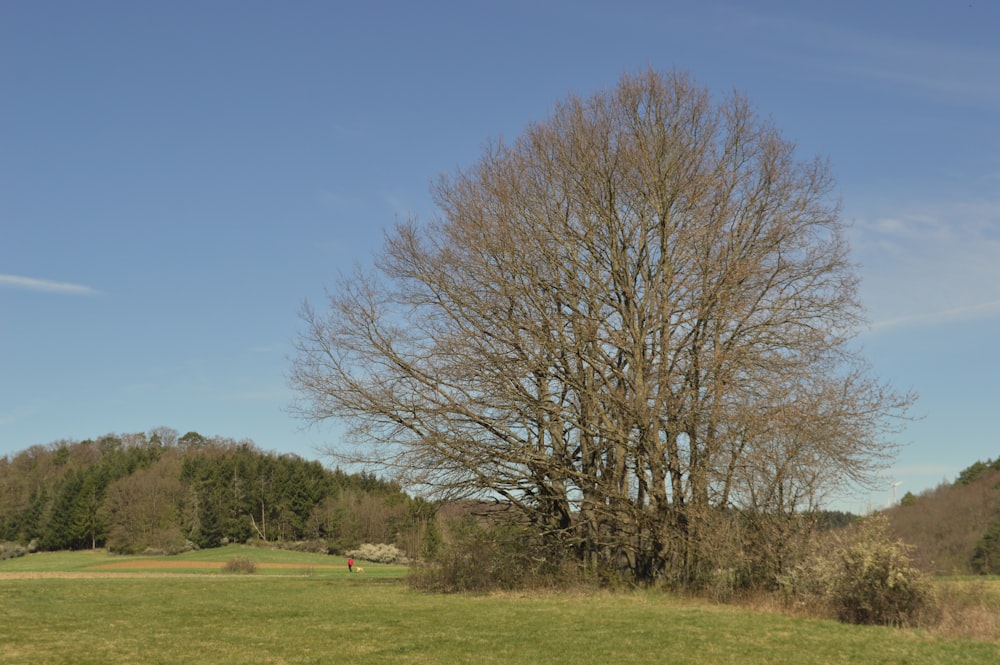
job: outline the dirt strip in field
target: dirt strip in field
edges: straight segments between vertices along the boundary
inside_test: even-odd
[[[199,561],[159,561],[127,560],[92,566],[86,571],[54,572],[21,571],[15,572],[0,572],[0,579],[83,579],[106,578],[142,578],[171,576],[170,570],[184,570],[188,571],[201,570],[220,570],[227,562]],[[339,569],[345,566],[324,564],[320,565],[281,563],[255,563],[256,567],[262,569],[298,569],[302,570],[319,569]]]
[[[104,570],[167,569],[217,569],[226,565],[226,561],[188,561],[184,560],[168,561],[124,560],[89,567],[89,570],[100,571]],[[325,564],[268,563],[255,563],[256,568],[269,569],[323,569],[346,568],[346,566]]]
[[[40,579],[125,579],[169,577],[177,577],[176,573],[156,572],[152,571],[142,572],[127,572],[119,573],[78,571],[68,572],[55,572],[19,571],[17,572],[0,572],[0,581],[7,580]],[[207,573],[203,574],[187,574],[183,577],[203,577],[222,578],[222,576]]]

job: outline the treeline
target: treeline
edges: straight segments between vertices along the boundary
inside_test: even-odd
[[[914,557],[917,563],[926,569],[942,575],[967,574],[1000,574],[1000,457],[996,460],[977,461],[959,473],[954,482],[941,484],[937,487],[917,495],[906,493],[897,507],[887,511],[894,531],[900,538],[914,547]]]
[[[43,550],[106,548],[119,553],[176,552],[194,547],[209,548],[233,542],[251,541],[308,543],[311,548],[340,552],[365,543],[391,543],[413,558],[421,555],[433,533],[434,505],[404,494],[398,485],[366,473],[350,474],[289,454],[280,455],[260,450],[252,441],[207,437],[192,431],[179,437],[173,429],[161,428],[147,433],[112,435],[81,441],[61,441],[32,447],[17,454],[0,458],[0,540]]]

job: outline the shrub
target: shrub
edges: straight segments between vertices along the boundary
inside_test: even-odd
[[[28,549],[21,545],[16,543],[8,543],[4,542],[0,544],[0,560],[20,557],[24,556],[28,553]]]
[[[350,552],[355,550],[360,546],[357,540],[351,538],[331,537],[326,540],[326,545],[327,553],[333,555],[342,554],[346,555]]]
[[[153,555],[174,555],[198,549],[195,543],[184,538],[178,527],[173,525],[163,528],[159,528],[147,533],[134,537],[125,530],[118,527],[113,527],[107,541],[108,550],[113,553],[130,555],[134,554]]]
[[[222,568],[223,572],[247,574],[253,574],[256,570],[256,565],[253,560],[245,556],[238,556],[229,560]]]
[[[328,545],[322,539],[313,539],[304,541],[297,541],[290,543],[281,543],[281,548],[293,551],[315,553],[328,554]]]
[[[528,528],[511,521],[500,520],[484,524],[469,517],[452,524],[450,542],[441,545],[434,565],[422,567],[412,574],[409,581],[416,588],[445,592],[513,590],[567,586],[575,580],[576,569],[567,562],[564,548],[542,544]]]
[[[390,564],[406,562],[406,558],[402,551],[394,545],[382,543],[378,544],[364,543],[357,548],[344,553],[350,557],[369,562]]]
[[[879,515],[864,519],[857,527],[833,535],[829,542],[820,544],[816,551],[786,579],[787,588],[802,602],[825,605],[840,620],[847,623],[904,626],[928,625],[938,620],[939,612],[932,579],[912,565],[910,558],[911,547],[890,537],[886,517]]]

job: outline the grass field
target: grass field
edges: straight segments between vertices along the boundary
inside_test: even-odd
[[[363,564],[367,572],[349,575],[341,558],[283,551],[231,547],[172,557],[112,557],[100,552],[37,554],[0,563],[0,662],[7,664],[130,664],[479,663],[579,663],[842,664],[1000,663],[998,643],[940,639],[921,632],[863,627],[749,611],[674,598],[658,592],[453,596],[413,592],[402,583],[403,568]],[[221,566],[235,556],[250,556],[259,566],[253,575],[223,574]]]

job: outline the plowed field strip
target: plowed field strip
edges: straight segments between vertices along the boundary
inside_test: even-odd
[[[115,578],[132,577],[150,577],[171,576],[170,570],[220,570],[227,562],[201,561],[158,561],[128,560],[92,566],[85,571],[53,572],[24,571],[12,572],[0,572],[0,579],[42,579],[46,578],[63,579],[87,579],[109,577],[108,572],[115,572]],[[255,563],[256,567],[262,569],[341,569],[345,566],[327,564]]]
[[[168,561],[127,560],[91,566],[88,570],[124,570],[147,569],[216,569],[226,565],[226,561]],[[345,566],[325,564],[265,563],[255,563],[256,567],[266,569],[323,569],[344,568]]]

